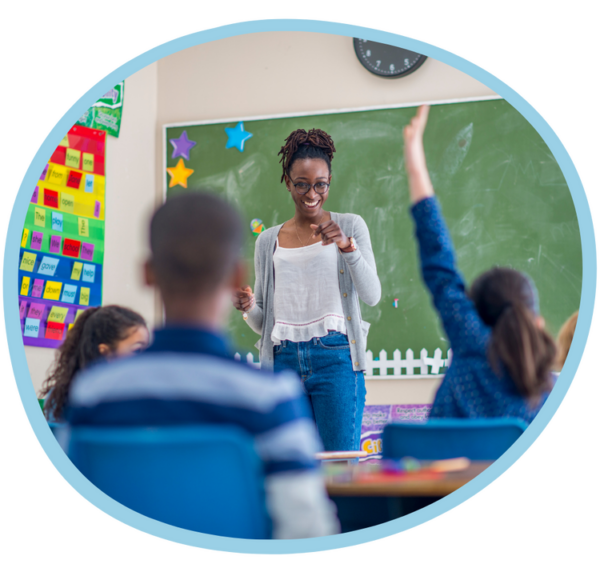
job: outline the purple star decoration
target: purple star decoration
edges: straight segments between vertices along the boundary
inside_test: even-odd
[[[192,148],[196,145],[196,142],[189,140],[187,136],[187,132],[184,130],[180,137],[176,139],[171,139],[170,142],[174,148],[172,156],[173,159],[179,156],[181,156],[187,160],[189,160],[189,153]]]

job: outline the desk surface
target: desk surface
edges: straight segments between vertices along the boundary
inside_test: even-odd
[[[448,495],[473,479],[491,465],[491,461],[472,462],[466,470],[444,473],[435,478],[419,478],[417,474],[413,479],[409,475],[381,482],[366,482],[359,480],[350,480],[332,476],[326,478],[326,487],[330,496],[359,496],[416,497],[420,496],[441,497]]]

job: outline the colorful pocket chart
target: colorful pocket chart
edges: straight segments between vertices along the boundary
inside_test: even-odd
[[[102,289],[105,221],[105,164],[106,132],[76,125],[65,136],[43,169],[32,196],[23,229],[19,262],[19,306],[24,345],[56,348],[61,345],[68,331],[80,313],[88,307],[102,305]]]

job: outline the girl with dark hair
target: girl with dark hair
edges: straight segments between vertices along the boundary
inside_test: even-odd
[[[536,288],[528,276],[512,269],[495,268],[486,272],[474,281],[469,294],[456,267],[453,246],[428,174],[423,145],[423,139],[429,108],[422,105],[409,125],[404,128],[405,159],[422,269],[423,279],[431,293],[449,339],[453,353],[452,362],[436,395],[430,417],[478,418],[517,417],[529,423],[539,411],[552,387],[554,379],[552,371],[556,351],[554,341],[544,329],[544,321],[540,314]]]
[[[294,216],[283,224],[266,230],[258,237],[255,249],[255,288],[243,287],[234,297],[234,306],[243,313],[250,327],[262,337],[258,344],[262,366],[276,370],[291,369],[298,373],[302,379],[325,450],[355,450],[359,448],[362,418],[366,394],[364,376],[366,365],[366,342],[369,325],[361,319],[359,299],[372,307],[380,301],[381,291],[368,229],[362,217],[354,214],[341,214],[324,210],[332,180],[331,163],[336,150],[332,138],[321,129],[299,130],[290,134],[281,150],[282,178],[295,206]]]
[[[100,359],[126,356],[142,350],[147,347],[149,338],[148,330],[144,318],[130,309],[114,305],[102,307],[89,308],[78,317],[58,351],[48,377],[40,394],[45,399],[44,412],[48,420],[62,420],[71,384],[76,375],[90,364]]]

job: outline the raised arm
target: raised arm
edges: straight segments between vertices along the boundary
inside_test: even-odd
[[[443,218],[440,207],[436,199],[427,168],[423,144],[423,135],[427,121],[429,110],[429,106],[421,106],[409,125],[404,128],[405,154],[405,163],[408,176],[413,218],[416,224],[416,235],[419,245],[422,274],[425,283],[432,295],[434,304],[440,315],[446,333],[455,354],[471,350],[479,350],[486,345],[487,330],[466,293],[464,281],[456,266],[456,260],[450,235]]]

